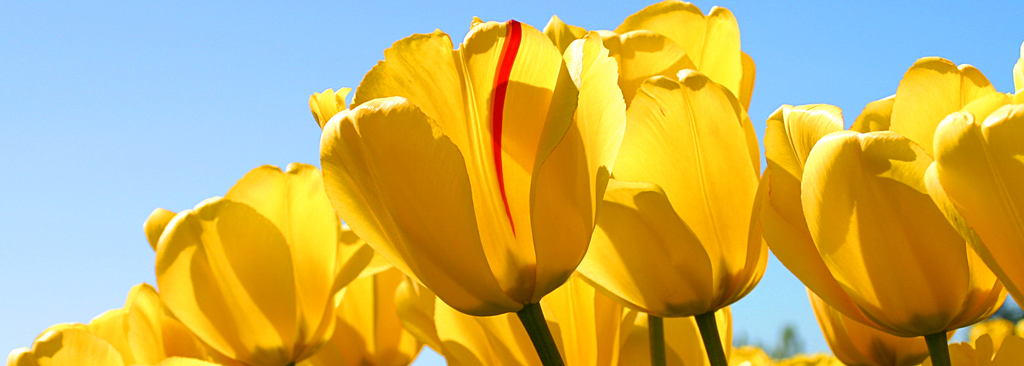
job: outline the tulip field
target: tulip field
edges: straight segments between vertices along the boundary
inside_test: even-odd
[[[1024,296],[1024,35],[1009,28],[1014,44],[980,42],[973,46],[998,49],[1000,69],[982,70],[970,60],[925,53],[890,65],[894,75],[845,113],[826,93],[791,98],[772,90],[792,80],[774,75],[801,72],[772,61],[775,51],[814,61],[815,46],[777,38],[766,53],[743,24],[762,15],[745,7],[709,6],[668,0],[635,5],[622,14],[599,13],[607,27],[574,22],[583,6],[532,24],[512,12],[466,18],[464,28],[403,33],[378,47],[379,61],[366,67],[339,68],[334,52],[359,44],[364,34],[387,32],[386,19],[354,33],[323,27],[301,32],[320,44],[301,56],[305,68],[326,74],[290,100],[286,118],[305,134],[296,144],[314,160],[281,164],[288,154],[215,175],[191,174],[189,182],[218,181],[216,191],[164,188],[137,221],[133,249],[143,250],[151,276],[131,280],[113,309],[76,320],[56,316],[8,353],[7,366],[99,365],[104,366],[408,366],[429,349],[446,365],[640,366],[985,366],[1024,365],[1024,324],[1007,320],[1004,312]],[[778,355],[761,343],[735,342],[744,326],[736,309],[765,280],[770,261],[807,290],[794,297],[816,321],[828,350]],[[171,161],[205,144],[218,145],[219,128],[216,121],[198,125],[186,144],[164,149],[153,174],[165,174],[222,159],[212,155],[177,164]],[[278,91],[243,88],[210,99],[228,120],[265,107],[255,99]],[[146,99],[145,94],[189,95],[202,89],[175,90],[159,84],[124,96],[126,106]],[[136,127],[173,133],[173,125],[145,121],[191,107],[132,115]],[[253,142],[224,155],[263,159],[275,150]],[[243,123],[225,135],[244,136],[264,122]],[[130,171],[132,154],[119,154],[111,164]],[[150,191],[157,185],[137,184],[122,192]],[[109,269],[128,265],[111,258],[101,264]],[[759,97],[779,102],[759,111]],[[46,100],[76,97],[74,88]],[[280,65],[267,64],[260,74],[273,75]],[[2,282],[28,281],[31,276],[21,273]],[[938,39],[961,24],[928,34]],[[758,317],[787,316],[766,308]],[[87,214],[103,219],[102,206]],[[246,79],[223,74],[224,83]],[[156,62],[144,68],[178,67]],[[1020,4],[1006,5],[1021,16]]]

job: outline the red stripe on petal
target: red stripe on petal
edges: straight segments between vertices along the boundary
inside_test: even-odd
[[[492,112],[492,140],[494,160],[499,187],[502,198],[512,231],[515,237],[515,226],[511,214],[506,193],[504,181],[501,149],[503,114],[509,80],[512,68],[521,43],[522,31],[520,22],[510,19],[506,24],[507,31],[499,63],[496,71]]]

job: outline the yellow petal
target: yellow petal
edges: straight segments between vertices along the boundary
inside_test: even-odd
[[[836,358],[848,365],[919,365],[929,354],[927,346],[922,337],[905,338],[892,335],[870,327],[845,316],[808,290],[808,294],[818,322],[829,346]]]
[[[927,57],[918,60],[905,74],[898,88],[893,105],[890,130],[910,139],[922,147],[929,156],[933,154],[933,137],[937,126],[948,114],[958,111],[972,101],[997,92],[981,72],[969,64],[958,67],[950,61],[935,57]]]
[[[553,336],[560,341],[561,346],[560,350],[566,365],[597,366],[612,366],[617,364],[619,357],[619,341],[622,334],[620,330],[623,307],[611,299],[603,295],[583,280],[581,276],[574,275],[563,285],[544,298],[541,303],[545,317],[549,322]]]
[[[676,318],[663,318],[666,347],[666,361],[669,366],[709,365],[703,341],[693,317],[680,317]],[[626,334],[619,361],[619,365],[631,365],[646,366],[651,365],[648,320],[648,314],[639,313],[630,332]],[[731,353],[732,335],[731,310],[727,307],[720,310],[715,314],[721,340],[727,354]]]
[[[438,299],[435,305],[435,323],[445,325],[437,328],[438,334],[445,351],[445,356],[449,363],[466,366],[504,365],[515,366],[541,366],[540,360],[518,318],[513,314],[505,314],[489,317],[474,317],[458,312]]]
[[[346,110],[345,97],[351,92],[351,88],[341,88],[336,92],[332,89],[327,89],[321,93],[315,93],[309,97],[309,105],[315,120],[322,130],[330,119],[340,112]]]
[[[770,358],[765,351],[755,346],[746,345],[738,348],[733,348],[729,356],[730,366],[770,366],[772,363]]]
[[[952,114],[940,125],[935,135],[936,153],[936,174],[942,190],[981,240],[976,247],[978,253],[1007,286],[1015,298],[1022,299],[1021,287],[1024,282],[1024,271],[1014,255],[1024,255],[1024,216],[1020,213],[1024,206],[1024,191],[1018,187],[1024,176],[1024,163],[1020,159],[1024,137],[1024,105],[1010,105],[994,111],[982,125],[970,114]]]
[[[681,73],[681,81],[658,77],[647,80],[627,112],[628,125],[614,171],[617,179],[627,181],[643,181],[657,184],[663,189],[675,211],[697,238],[708,254],[712,268],[714,306],[725,306],[724,301],[745,290],[751,279],[761,275],[746,266],[748,262],[758,263],[764,254],[764,243],[750,241],[751,217],[759,181],[758,164],[751,149],[752,124],[740,105],[728,90],[696,72],[689,70]]]
[[[625,19],[615,32],[621,34],[635,30],[649,30],[666,36],[690,55],[691,60],[700,60],[704,49],[704,37],[707,27],[707,23],[703,14],[695,5],[687,2],[669,0],[650,5]]]
[[[994,318],[974,325],[970,328],[969,337],[972,344],[976,342],[981,336],[987,334],[992,338],[994,347],[997,352],[1006,337],[1014,335],[1014,323],[1008,320],[1001,318]]]
[[[9,353],[6,363],[7,366],[36,366],[35,361],[30,349],[25,347],[21,347],[13,350]]]
[[[367,103],[353,110],[344,118],[328,124],[321,141],[321,156],[325,185],[333,206],[350,227],[400,270],[411,275],[461,311],[477,315],[490,315],[519,310],[522,306],[508,297],[497,284],[482,250],[473,207],[469,178],[459,150],[424,113],[403,98],[388,98]]]
[[[811,150],[821,137],[844,130],[841,109],[829,105],[819,104],[799,106],[783,105],[768,118],[765,134],[765,151],[767,166],[763,179],[768,186],[768,193],[761,196],[762,204],[760,212],[764,237],[776,257],[810,289],[849,316],[866,321],[852,301],[835,280],[817,252],[807,227],[801,202],[801,182],[804,172],[804,165]]]
[[[201,203],[194,209],[183,212],[173,220],[162,237],[157,256],[157,279],[162,298],[169,309],[203,341],[229,357],[255,364],[286,364],[292,361],[297,341],[298,307],[291,255],[285,238],[273,223],[248,205],[225,199],[215,198]]]
[[[534,189],[532,222],[537,262],[536,275],[537,285],[530,301],[539,302],[541,297],[561,285],[575,269],[586,252],[594,227],[600,200],[604,193],[625,129],[625,106],[616,83],[616,67],[596,33],[592,33],[583,39],[575,41],[565,52],[565,61],[572,73],[572,80],[580,90],[578,106],[572,123],[559,144],[543,163],[534,179]]]
[[[756,72],[756,67],[752,58],[746,53],[742,51],[742,77],[738,94],[738,98],[745,109],[748,109],[751,101],[754,88]]]
[[[560,52],[564,53],[569,44],[575,40],[583,37],[588,33],[584,28],[567,24],[562,21],[557,15],[553,15],[543,29],[543,33],[553,42]]]
[[[619,77],[618,84],[622,91],[624,99],[627,104],[631,103],[642,83],[647,79],[654,76],[674,76],[682,69],[696,69],[696,66],[687,55],[686,52],[665,35],[645,30],[637,30],[606,38],[603,42],[618,65]]]
[[[699,61],[695,61],[699,70],[713,80],[729,89],[734,95],[741,96],[744,83],[744,59],[740,47],[740,33],[738,23],[732,12],[727,9],[716,6],[712,8],[706,19],[707,24],[703,42],[703,49],[700,54]],[[699,58],[693,57],[694,61]]]
[[[889,130],[890,126],[891,118],[895,96],[891,96],[875,101],[868,104],[857,118],[849,130],[863,133],[878,131],[884,131]]]
[[[395,290],[405,277],[399,270],[393,268],[375,275],[361,278],[346,287],[344,297],[337,310],[338,323],[330,341],[323,346],[309,360],[312,365],[357,365],[402,366],[408,365],[418,354],[423,344],[403,328],[396,311]]]
[[[1020,52],[1021,56],[1015,64],[1013,68],[1014,89],[1019,93],[1024,87],[1024,43],[1022,43]]]
[[[316,331],[323,322],[333,316],[327,313],[331,299],[340,287],[333,284],[336,274],[335,262],[347,258],[337,258],[340,223],[325,193],[320,171],[314,166],[292,162],[283,173],[278,167],[266,165],[253,169],[240,179],[225,195],[226,199],[246,204],[272,223],[285,240],[290,254],[294,276],[295,301],[299,309],[298,334],[303,335],[302,344],[316,343]],[[294,329],[295,324],[286,326]]]
[[[205,361],[191,358],[175,357],[163,359],[160,363],[154,365],[159,366],[218,366],[218,364]]]
[[[668,317],[697,315],[707,312],[714,301],[712,264],[699,240],[687,225],[679,218],[662,189],[655,184],[611,181],[588,254],[577,270],[593,283],[633,306],[646,312]]]
[[[144,231],[151,247],[155,252],[157,249],[157,244],[162,233],[170,221],[177,213],[161,208],[157,208],[149,215],[144,224]]]
[[[125,323],[127,334],[127,342],[131,352],[131,357],[135,363],[155,364],[168,356],[164,346],[162,327],[162,318],[164,314],[163,305],[156,290],[150,285],[143,283],[132,288],[126,301],[125,310]],[[121,356],[125,356],[124,351]]]
[[[823,260],[840,285],[867,316],[892,333],[905,336],[920,336],[948,330],[955,320],[962,315],[964,304],[974,295],[970,285],[971,278],[965,242],[949,224],[927,194],[923,174],[932,160],[925,151],[908,139],[890,132],[874,132],[866,134],[833,134],[819,141],[807,159],[801,187],[802,204],[811,236]]]
[[[434,294],[426,287],[418,284],[410,278],[406,277],[396,290],[396,310],[404,328],[421,341],[439,353],[444,353],[444,349],[438,335],[434,320],[434,309],[436,298]]]
[[[992,360],[992,366],[1005,366],[1018,365],[1024,362],[1024,338],[1010,334],[1002,341],[997,353]]]
[[[32,353],[38,366],[121,366],[125,365],[119,353],[115,348],[98,336],[82,329],[67,328],[59,330],[53,330],[45,332],[36,339],[32,347]]]
[[[127,312],[125,309],[113,309],[105,312],[93,318],[88,325],[87,329],[91,333],[101,338],[108,344],[116,349],[121,358],[128,364],[132,364],[136,363],[128,339],[128,326],[126,322]]]

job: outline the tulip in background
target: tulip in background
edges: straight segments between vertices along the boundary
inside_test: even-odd
[[[284,172],[273,166],[258,167],[247,174],[222,198],[216,197],[203,201],[193,209],[180,212],[169,221],[159,238],[157,246],[156,272],[160,295],[169,310],[201,340],[220,353],[249,365],[283,366],[301,361],[312,355],[334,332],[336,307],[341,289],[358,276],[372,260],[374,253],[363,245],[346,245],[341,225],[325,195],[320,172],[314,167],[293,162]],[[147,227],[158,228],[165,214],[158,214]]]
[[[895,336],[870,327],[855,321],[844,315],[824,302],[812,292],[808,290],[808,295],[823,334],[836,359],[849,366],[909,366],[918,365],[929,356],[928,347],[924,340],[918,337],[908,338]]]
[[[587,250],[600,203],[624,129],[624,105],[616,81],[615,65],[595,33],[571,44],[563,55],[542,32],[516,21],[501,23],[475,21],[459,50],[453,50],[449,36],[439,31],[406,37],[385,51],[385,58],[366,75],[356,92],[351,110],[334,116],[325,126],[321,143],[321,160],[327,193],[340,218],[397,268],[432,290],[439,298],[461,312],[481,316],[517,312],[529,326],[546,364],[560,361],[545,328],[538,302],[570,276]]]
[[[951,365],[956,366],[1016,366],[1021,364],[1021,360],[1024,360],[1024,338],[1012,335],[1005,337],[997,349],[990,334],[983,334],[971,343],[963,342],[949,345]],[[920,365],[924,366],[934,366],[930,358]]]
[[[987,335],[990,339],[994,347],[992,351],[997,351],[1007,337],[1014,336],[1015,328],[1013,323],[1007,319],[999,318],[995,318],[979,323],[971,327],[969,334],[970,342],[976,349],[979,346],[978,342],[981,337]]]
[[[676,317],[663,320],[666,365],[673,366],[707,366],[711,365],[705,353],[705,348],[698,325],[693,317]],[[623,338],[618,365],[648,366],[652,364],[650,344],[649,315],[635,310],[626,310],[625,322],[635,318],[629,334],[623,334]],[[726,307],[715,313],[718,334],[727,354],[733,355],[732,340],[732,318],[730,308]]]

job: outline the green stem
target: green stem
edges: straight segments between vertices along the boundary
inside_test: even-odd
[[[660,317],[648,314],[648,323],[650,344],[651,360],[651,366],[667,366],[663,321],[664,320]]]
[[[517,313],[533,344],[543,365],[546,366],[565,366],[547,324],[541,308],[539,304],[535,303],[527,305]]]
[[[945,331],[925,336],[926,343],[930,354],[933,366],[951,366],[950,355],[949,355],[947,335]]]
[[[728,362],[721,342],[714,311],[694,316],[699,329],[705,348],[711,366],[728,366]]]

